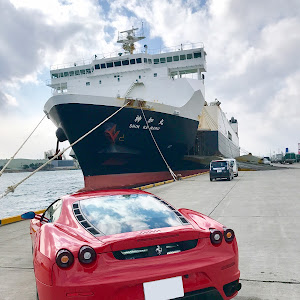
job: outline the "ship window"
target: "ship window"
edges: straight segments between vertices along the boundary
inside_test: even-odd
[[[75,70],[75,75],[80,75],[79,70]]]
[[[141,79],[141,75],[139,75],[139,79]]]
[[[86,69],[86,74],[90,74],[91,72],[91,70],[90,69]]]
[[[58,74],[52,74],[52,78],[58,78]]]
[[[80,70],[81,75],[82,74],[85,74],[85,70]]]
[[[101,69],[102,69],[106,68],[106,64],[104,63],[101,64]]]
[[[69,75],[69,73],[68,72],[64,72],[64,77],[70,76]]]
[[[160,63],[165,63],[166,62],[166,58],[160,58]]]
[[[113,62],[110,62],[106,63],[107,68],[109,68],[113,67]]]
[[[154,59],[154,64],[159,64],[159,59]]]
[[[136,61],[137,64],[142,63],[142,59],[141,58],[137,58]]]
[[[172,62],[172,57],[167,57],[167,62]]]
[[[98,64],[96,64],[95,67],[95,69],[100,69],[100,65]]]
[[[157,73],[154,73],[154,77],[157,77]]]
[[[190,53],[191,54],[187,54],[187,59],[192,59],[192,54]]]
[[[114,66],[117,67],[117,66],[121,66],[121,61],[116,61],[115,63],[114,61]]]
[[[194,54],[194,58],[200,58],[201,56],[201,52],[195,52]]]
[[[70,76],[74,76],[74,71],[70,71],[69,74]]]
[[[186,59],[186,55],[180,55],[180,60],[185,60]]]
[[[100,85],[102,83],[100,79],[99,82]]]
[[[173,56],[173,61],[179,61],[179,56]]]
[[[86,82],[86,86],[90,86],[90,82]]]
[[[60,77],[64,77],[63,73],[60,73]]]
[[[129,60],[123,60],[122,63],[122,65],[129,65]]]
[[[130,64],[135,64],[135,59],[130,59]]]
[[[148,59],[148,63],[151,64],[152,64],[152,59]]]
[[[144,58],[144,63],[147,63],[147,58]]]

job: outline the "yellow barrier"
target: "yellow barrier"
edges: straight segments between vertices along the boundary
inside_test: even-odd
[[[9,217],[1,219],[0,220],[0,226],[1,226],[17,222],[22,221],[24,220],[20,217],[22,216],[20,215],[17,216]],[[41,214],[46,210],[44,209],[42,210],[35,211],[35,214]]]

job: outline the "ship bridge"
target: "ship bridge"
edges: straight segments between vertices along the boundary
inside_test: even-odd
[[[202,43],[181,45],[172,48],[162,49],[158,51],[148,50],[147,45],[144,45],[143,51],[139,53],[133,53],[134,48],[134,42],[144,39],[143,35],[135,35],[136,28],[131,29],[120,33],[118,41],[123,44],[123,48],[122,52],[98,55],[94,55],[89,61],[80,61],[69,64],[51,67],[51,80],[46,84],[53,89],[53,93],[81,93],[93,95],[113,96],[120,95],[124,96],[133,83],[142,82],[145,84],[156,79],[163,80],[167,79],[172,80],[184,77],[196,79],[202,81],[205,79],[201,72],[206,72],[206,54]]]
[[[46,84],[59,92],[66,92],[68,88],[68,83],[75,79],[82,80],[86,86],[90,86],[92,82],[88,79],[98,77],[98,85],[112,82],[113,78],[117,78],[117,82],[120,82],[121,78],[125,76],[131,77],[133,73],[146,74],[150,77],[159,77],[180,78],[184,75],[198,73],[197,79],[201,80],[205,77],[201,73],[206,71],[206,54],[203,48],[191,48],[193,49],[181,50],[164,53],[155,54],[143,53],[119,55],[114,57],[104,58],[98,59],[97,55],[87,64],[74,63],[70,65],[55,68],[50,71],[51,77],[51,81]],[[138,76],[134,75],[138,79],[142,79]]]

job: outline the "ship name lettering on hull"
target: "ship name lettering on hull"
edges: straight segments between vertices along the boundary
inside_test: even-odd
[[[150,126],[150,130],[160,130],[160,127],[152,126]],[[148,129],[146,125],[142,127],[144,128],[142,129]]]
[[[140,129],[140,125],[134,124],[129,124],[129,129]],[[150,126],[149,128],[151,129],[149,130],[158,131],[160,130],[160,127],[156,126]],[[148,130],[148,128],[145,124],[142,128],[142,129],[147,130]]]
[[[131,124],[130,123],[129,128],[133,129],[136,128],[134,129],[139,129],[140,127],[140,125],[135,124]]]

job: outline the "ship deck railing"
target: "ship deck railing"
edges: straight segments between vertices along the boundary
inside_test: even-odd
[[[50,71],[74,67],[75,66],[83,66],[90,65],[94,60],[99,59],[112,58],[120,56],[125,56],[130,55],[130,53],[126,53],[122,50],[123,51],[116,52],[118,51],[99,54],[95,54],[92,58],[86,59],[82,59],[74,62],[70,62],[66,63],[53,65],[50,67]],[[136,53],[134,54],[143,54],[154,55],[172,52],[204,48],[204,44],[201,42],[197,42],[199,43],[189,43],[177,45],[178,46],[167,47],[156,49],[148,49],[140,47],[138,48]]]

